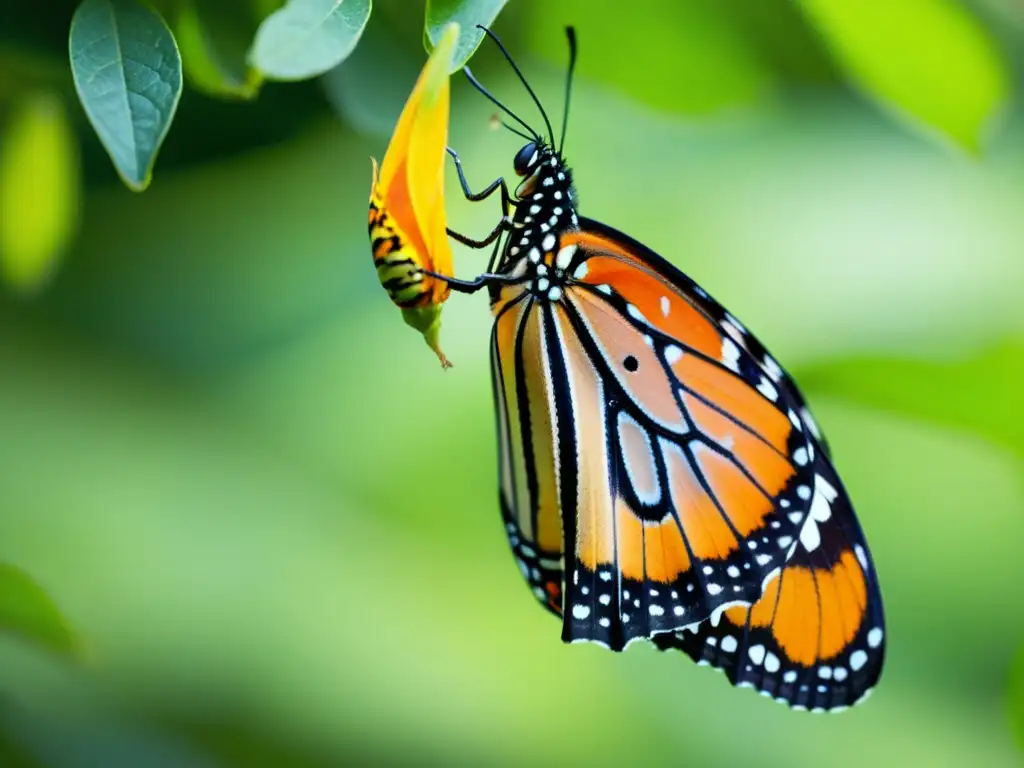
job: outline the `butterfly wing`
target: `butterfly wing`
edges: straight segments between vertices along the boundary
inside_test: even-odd
[[[593,640],[618,651],[633,640],[696,625],[732,606],[754,604],[790,554],[810,509],[815,479],[815,442],[798,411],[805,404],[786,386],[777,386],[748,347],[738,343],[692,291],[693,285],[672,266],[633,241],[604,227],[563,233],[556,253],[544,254],[545,263],[575,276],[558,300],[538,299],[521,284],[499,288],[492,303],[497,318],[491,350],[498,415],[502,506],[514,551],[538,597],[563,618],[563,640]]]
[[[831,448],[798,386],[789,374],[779,365],[761,342],[738,320],[706,291],[672,264],[629,236],[597,221],[584,217],[579,217],[580,227],[583,231],[601,238],[653,266],[661,272],[672,277],[673,282],[688,296],[689,300],[750,355],[761,371],[775,385],[788,391],[804,426],[816,440],[827,456],[831,458]]]
[[[497,425],[499,464],[499,502],[508,539],[517,563],[531,590],[543,606],[560,617],[562,613],[563,569],[563,537],[560,506],[557,499],[557,470],[552,442],[553,414],[551,384],[545,372],[535,367],[539,359],[534,351],[543,343],[539,313],[533,311],[531,298],[518,287],[511,287],[504,303],[496,307],[491,347],[492,384]]]
[[[779,574],[768,583],[763,597],[752,607],[735,607],[689,631],[658,635],[653,640],[660,649],[678,648],[700,663],[723,670],[734,685],[751,687],[790,706],[815,711],[843,709],[860,701],[871,691],[882,671],[885,648],[885,630],[881,595],[868,547],[842,484],[824,454],[816,460],[817,479],[810,515],[795,550]]]

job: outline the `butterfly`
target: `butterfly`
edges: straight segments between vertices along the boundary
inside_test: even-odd
[[[470,293],[487,287],[494,318],[490,356],[499,452],[499,504],[515,561],[540,604],[561,619],[563,642],[593,641],[617,652],[641,638],[723,671],[733,685],[751,687],[798,710],[838,711],[865,699],[880,678],[885,652],[885,625],[879,581],[865,537],[832,459],[830,447],[795,382],[744,325],[674,265],[629,236],[578,213],[573,175],[562,154],[576,53],[575,33],[568,27],[570,55],[560,142],[539,99],[496,35],[481,27],[500,49],[540,111],[548,134],[544,137],[502,104],[464,67],[469,82],[517,124],[504,126],[527,141],[512,160],[519,183],[513,195],[502,177],[477,194],[471,191],[457,153],[450,149],[465,197],[479,201],[500,190],[503,218],[487,237],[477,241],[448,229],[449,236],[475,248],[494,245],[487,271],[470,282],[447,277],[454,290]]]

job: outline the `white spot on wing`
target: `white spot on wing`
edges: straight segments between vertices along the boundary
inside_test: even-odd
[[[683,350],[679,347],[674,345],[670,345],[665,348],[665,358],[669,365],[673,364],[683,357]]]
[[[817,424],[810,412],[808,408],[805,407],[801,409],[801,416],[803,421],[807,426],[813,436],[817,439],[821,439],[821,434]]]
[[[666,318],[669,314],[671,309],[671,304],[669,298],[666,296],[662,296],[660,300],[660,307],[663,314]]]
[[[639,321],[645,323],[649,324],[645,317],[635,305],[631,304],[627,304],[627,312],[630,316]]]
[[[636,446],[638,441],[642,447],[638,450],[627,451],[623,449],[622,456],[630,482],[638,499],[642,503],[652,505],[661,501],[661,492],[651,439],[647,431],[625,412],[620,410],[618,417],[618,438],[621,446],[631,445]]]
[[[757,388],[763,395],[773,402],[777,400],[778,396],[778,392],[775,386],[770,382],[768,378],[762,376]]]
[[[850,659],[850,668],[855,672],[860,670],[866,663],[868,658],[865,651],[858,649],[851,654]]]
[[[809,520],[800,533],[800,542],[809,553],[814,550],[820,545],[821,539],[819,530],[817,524],[814,520]]]
[[[573,244],[564,247],[560,249],[556,257],[555,262],[556,267],[564,270],[568,269],[573,257],[577,250],[577,246]]]
[[[854,549],[857,557],[863,569],[867,570],[868,566],[868,562],[866,554],[863,548],[860,544],[855,544]]]
[[[543,250],[547,252],[552,250],[556,243],[556,238],[552,233],[547,234],[542,242],[542,246]]]
[[[875,627],[868,632],[867,641],[870,648],[877,648],[881,644],[883,637],[883,632],[881,628]]]
[[[766,653],[765,646],[758,644],[750,647],[748,650],[749,659],[756,665],[760,665],[764,660]]]
[[[735,637],[731,635],[726,635],[722,640],[721,645],[721,649],[727,653],[731,653],[735,652],[738,646],[738,643]]]
[[[739,360],[740,352],[739,348],[731,338],[723,338],[722,343],[722,361],[725,366],[735,372],[739,372]]]

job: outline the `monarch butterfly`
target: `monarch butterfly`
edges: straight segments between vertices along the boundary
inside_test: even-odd
[[[469,81],[519,126],[505,126],[527,141],[512,160],[519,185],[511,195],[503,176],[479,193],[471,192],[458,157],[450,148],[465,197],[480,201],[500,189],[503,217],[487,238],[478,242],[450,230],[452,238],[477,248],[495,242],[487,272],[468,282],[446,277],[455,290],[469,293],[487,287],[494,316],[490,358],[499,447],[499,500],[509,542],[524,577],[542,605],[561,619],[563,642],[592,641],[618,652],[640,638],[723,670],[734,685],[751,687],[796,709],[839,711],[867,697],[883,667],[885,631],[881,593],[871,555],[845,489],[832,464],[830,447],[794,381],[743,324],[673,265],[629,236],[578,214],[572,174],[562,155],[576,54],[574,29],[567,28],[570,53],[560,142],[540,101],[496,35],[481,27],[499,47],[542,115],[548,135],[542,136],[494,97],[465,67]]]

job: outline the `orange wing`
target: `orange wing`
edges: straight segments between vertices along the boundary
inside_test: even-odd
[[[879,679],[884,661],[885,633],[882,600],[869,550],[841,483],[826,458],[821,454],[816,461],[817,478],[809,519],[801,533],[799,545],[782,570],[768,582],[764,596],[752,607],[734,607],[713,615],[712,619],[689,631],[657,635],[653,640],[660,649],[676,648],[684,651],[700,664],[721,668],[735,686],[751,687],[792,707],[814,711],[837,711],[862,701]]]
[[[574,276],[559,300],[537,299],[521,284],[501,287],[494,295],[495,326],[491,353],[499,431],[502,506],[511,542],[525,576],[545,605],[563,616],[563,640],[593,640],[618,651],[634,639],[694,626],[731,606],[754,604],[784,564],[807,520],[816,480],[814,465],[821,448],[802,415],[803,400],[773,368],[754,358],[754,346],[715,318],[687,278],[651,252],[612,230],[582,221],[587,229],[563,233],[556,253],[544,254],[545,262]]]
[[[496,307],[491,349],[492,380],[499,447],[500,504],[507,535],[519,568],[539,602],[558,616],[562,611],[563,571],[563,538],[560,506],[557,499],[557,473],[552,437],[554,413],[550,380],[545,371],[536,369],[535,364],[547,356],[540,314],[533,310],[530,298],[519,286],[506,289],[507,301]]]

